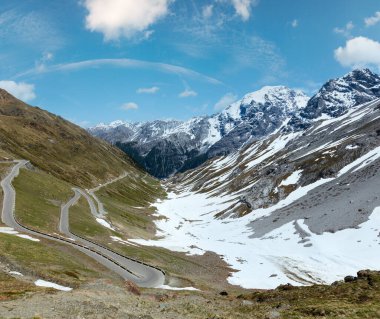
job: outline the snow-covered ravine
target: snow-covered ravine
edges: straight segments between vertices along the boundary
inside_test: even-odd
[[[267,289],[274,288],[281,284],[290,283],[294,285],[299,285],[315,283],[330,283],[342,279],[347,275],[354,274],[361,269],[378,269],[380,264],[380,208],[375,209],[370,219],[357,229],[348,229],[335,233],[313,234],[301,220],[287,224],[266,235],[262,238],[248,238],[253,232],[247,228],[248,222],[252,220],[252,216],[247,216],[243,218],[218,220],[213,217],[216,212],[225,208],[229,205],[221,199],[219,203],[213,202],[203,194],[186,193],[178,196],[171,192],[168,199],[155,205],[159,214],[165,216],[168,220],[161,220],[157,222],[161,239],[147,241],[138,239],[130,240],[138,244],[165,247],[171,250],[186,252],[190,254],[202,254],[206,251],[212,251],[223,256],[225,261],[238,271],[229,278],[229,282],[247,288],[258,288]],[[306,246],[296,231],[296,227],[310,234]]]

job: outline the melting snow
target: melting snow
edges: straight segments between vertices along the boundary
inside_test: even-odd
[[[15,271],[10,271],[9,274],[12,275],[19,276],[23,276],[23,274],[19,272]]]
[[[293,185],[297,184],[299,180],[302,175],[302,171],[304,170],[300,170],[293,172],[291,175],[281,182],[280,186],[284,186]]]
[[[115,230],[108,222],[103,219],[99,218],[96,218],[96,221],[103,226],[109,229],[114,231]]]
[[[345,149],[349,150],[353,150],[358,148],[360,146],[354,145],[356,146],[351,145],[347,145]]]
[[[380,227],[380,208],[376,209],[368,222],[364,223],[357,229],[347,229],[334,234],[326,233],[319,235],[312,234],[302,219],[296,222],[298,226],[310,235],[305,242],[301,242],[301,238],[298,234],[295,222],[291,222],[282,226],[261,238],[248,238],[253,233],[247,228],[247,224],[252,218],[248,216],[238,219],[215,220],[212,214],[223,209],[229,204],[221,201],[212,203],[202,194],[190,194],[178,197],[171,193],[169,200],[157,205],[160,213],[165,215],[169,220],[157,221],[157,227],[162,230],[159,235],[165,237],[156,241],[132,240],[141,244],[159,246],[178,251],[186,251],[190,254],[200,254],[199,248],[215,252],[223,256],[226,261],[233,268],[239,270],[229,278],[229,283],[240,285],[246,288],[274,288],[281,284],[290,282],[295,285],[315,283],[330,283],[334,281],[343,279],[345,275],[354,274],[357,270],[368,268],[376,269],[380,263],[380,239],[378,235]]]
[[[161,289],[169,290],[182,291],[199,291],[199,290],[193,287],[185,287],[181,288],[173,287],[166,285],[162,285],[156,288]]]
[[[62,291],[66,291],[67,292],[72,290],[72,288],[62,286],[54,283],[38,279],[40,280],[35,281],[35,285],[40,287],[44,287],[51,288]]]
[[[137,246],[137,245],[133,243],[122,239],[122,238],[115,236],[111,236],[111,238],[113,241],[121,243],[127,245],[133,246]]]
[[[247,226],[251,221],[271,214],[274,210],[288,205],[315,188],[334,179],[323,179],[304,187],[300,187],[290,194],[287,198],[270,208],[257,210],[246,216],[238,219],[229,218],[223,219],[215,219],[214,215],[230,206],[233,198],[229,196],[216,198],[210,197],[206,194],[190,193],[179,195],[170,192],[168,200],[156,204],[159,213],[167,218],[156,222],[160,239],[147,241],[139,239],[130,240],[136,243],[153,246],[161,246],[172,250],[186,252],[191,255],[196,255],[208,250],[224,256],[225,261],[238,271],[233,273],[229,280],[231,284],[241,285],[246,288],[274,288],[281,284],[290,282],[295,285],[299,285],[315,283],[330,283],[336,280],[341,280],[345,275],[353,274],[360,269],[371,268],[376,269],[380,263],[380,237],[378,237],[380,226],[380,208],[376,209],[368,222],[364,223],[357,229],[347,229],[334,234],[326,233],[319,235],[312,234],[303,220],[288,223],[269,233],[262,238],[249,238],[253,231]],[[297,230],[300,226],[309,236],[303,242]]]
[[[12,228],[8,227],[0,227],[0,233],[12,235],[16,235],[16,236],[21,238],[30,240],[35,242],[39,242],[41,240],[32,237],[28,235],[22,234],[21,234],[17,231]]]
[[[380,147],[377,147],[354,161],[343,168],[342,168],[338,174],[338,178],[339,177],[350,171],[354,168],[354,172],[360,170],[374,161],[380,158]]]

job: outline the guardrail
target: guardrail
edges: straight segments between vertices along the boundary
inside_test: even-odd
[[[92,252],[106,259],[114,264],[120,268],[126,271],[132,275],[137,277],[137,275],[132,272],[122,265],[120,264],[116,261],[109,257],[94,249],[84,245],[79,244],[68,239],[63,237],[60,237],[41,232],[37,230],[35,230],[23,225],[16,220],[14,213],[13,215],[14,219],[17,225],[21,227],[23,229],[25,229],[33,234],[41,235],[41,236],[50,238],[57,241],[64,242],[72,246],[76,246]]]
[[[164,276],[166,275],[165,271],[155,266],[153,266],[135,259],[130,257],[125,256],[119,253],[114,251],[109,248],[102,245],[91,240],[78,235],[70,231],[71,234],[81,239],[89,242],[106,250],[123,258],[127,259],[145,266],[148,267],[155,269],[161,272]]]
[[[15,215],[15,197],[14,199],[12,213],[13,218],[16,224],[23,229],[25,229],[30,232],[45,237],[58,241],[66,243],[72,246],[80,247],[81,248],[92,252],[111,262],[115,265],[134,276],[142,278],[131,271],[113,259],[104,254],[97,250],[81,244],[79,244],[68,239],[63,237],[56,236],[39,231],[28,227],[21,224],[17,219]],[[73,233],[70,231],[71,234],[85,241],[87,241],[101,248],[121,257],[134,262],[159,271],[165,276],[165,272],[161,269],[155,266],[153,266],[135,259],[123,255],[93,241]],[[9,183],[11,187],[16,195],[16,192],[14,188],[12,183]]]

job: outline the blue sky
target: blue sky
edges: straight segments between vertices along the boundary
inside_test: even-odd
[[[316,91],[326,80],[343,75],[353,68],[367,66],[377,72],[380,68],[380,2],[371,0],[142,0],[70,0],[60,1],[26,0],[21,1],[3,0],[0,5],[0,86],[33,105],[39,106],[84,126],[116,120],[141,121],[172,118],[187,119],[194,116],[214,113],[243,95],[267,85],[284,85],[305,90],[309,95]]]

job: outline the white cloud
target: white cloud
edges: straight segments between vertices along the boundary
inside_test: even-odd
[[[0,88],[4,89],[17,98],[26,102],[32,100],[37,97],[36,96],[35,91],[34,93],[35,87],[33,84],[29,84],[22,82],[7,81],[3,80],[4,81],[0,81]]]
[[[150,88],[139,88],[137,91],[138,94],[153,94],[157,93],[160,89],[159,87],[154,86]]]
[[[121,109],[127,111],[131,110],[135,110],[139,108],[139,107],[136,103],[132,102],[128,102],[130,103],[126,103],[121,106]]]
[[[214,109],[218,111],[221,110],[222,110],[228,106],[229,105],[237,101],[238,97],[232,93],[228,93],[222,97],[214,106]]]
[[[352,21],[349,21],[344,27],[340,28],[337,27],[333,29],[336,34],[340,34],[348,38],[351,38],[351,32],[355,27],[355,26]]]
[[[347,41],[345,47],[340,47],[335,50],[335,58],[340,64],[344,66],[357,68],[358,67],[372,66],[376,66],[380,68],[380,43],[371,39],[364,37],[357,37]]]
[[[203,18],[207,19],[211,17],[213,15],[213,11],[214,7],[213,5],[207,5],[202,8],[202,14]]]
[[[43,72],[46,67],[46,63],[53,60],[54,56],[54,54],[50,52],[45,52],[39,60],[35,62],[36,68],[38,70],[41,72]]]
[[[232,4],[234,7],[237,14],[241,17],[243,21],[247,21],[250,17],[251,11],[251,7],[252,7],[258,4],[258,0],[231,0]]]
[[[291,22],[291,26],[294,28],[297,28],[299,24],[298,20],[296,19],[295,19]]]
[[[181,93],[180,92],[179,97],[184,98],[190,97],[194,97],[198,95],[198,93],[190,89],[186,89]]]
[[[376,12],[374,16],[366,18],[365,18],[364,22],[367,27],[375,25],[380,22],[380,11]]]
[[[106,40],[116,40],[122,37],[130,38],[139,33],[146,31],[153,24],[168,14],[169,5],[172,0],[88,0],[84,0],[84,5],[88,11],[88,15],[86,17],[86,26],[89,30],[103,33]]]

